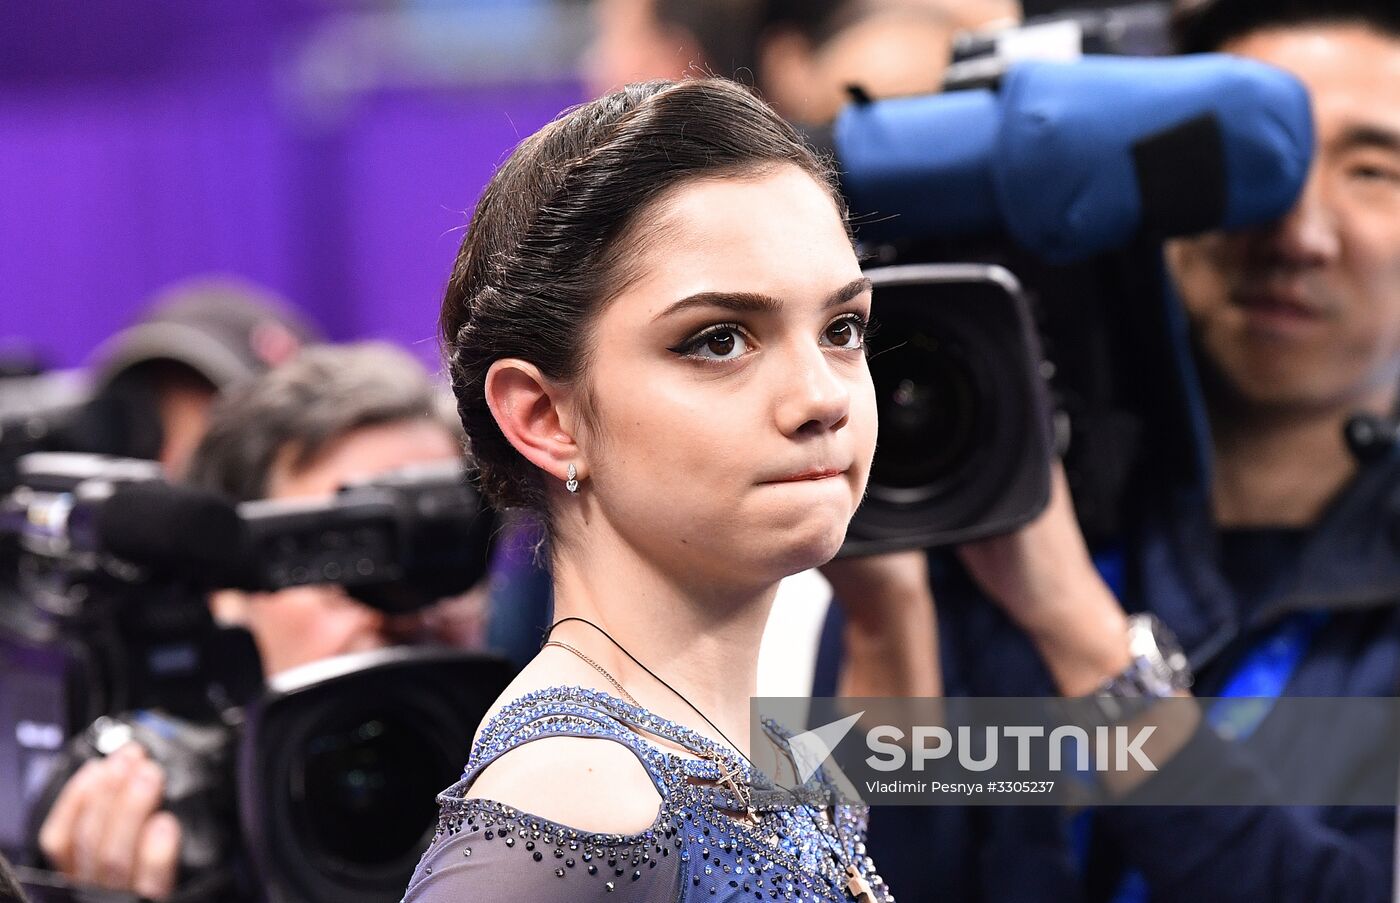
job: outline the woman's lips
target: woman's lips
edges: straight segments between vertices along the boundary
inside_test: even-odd
[[[814,481],[828,479],[844,475],[847,470],[834,468],[813,468],[791,475],[763,481],[767,483],[784,483]]]

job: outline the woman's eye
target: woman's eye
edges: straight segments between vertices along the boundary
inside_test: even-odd
[[[843,349],[860,349],[863,345],[866,329],[864,320],[857,315],[851,315],[834,321],[827,326],[823,334],[823,339],[831,346]]]
[[[744,354],[748,349],[748,343],[738,328],[733,326],[717,326],[703,332],[679,349],[681,353],[702,359],[719,361],[736,359]]]

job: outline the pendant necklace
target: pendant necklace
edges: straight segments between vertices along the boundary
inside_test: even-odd
[[[677,690],[642,663],[600,626],[587,619],[579,617],[565,617],[551,624],[545,636],[562,623],[576,621],[587,625],[603,635],[624,655],[683,702],[713,729],[752,769],[757,770],[752,761],[714,722]],[[815,815],[810,815],[818,833],[825,841],[833,861],[843,872],[845,879],[843,887],[852,903],[877,903],[870,884],[853,863],[844,863],[831,837],[822,829]],[[722,774],[717,783],[734,794],[753,821],[757,822],[757,814],[752,806],[752,789],[747,782],[742,782],[737,768],[729,768],[721,761],[717,752],[708,751],[701,756],[713,760]],[[601,674],[627,701],[638,708],[643,708],[615,677],[594,660],[572,645],[556,640],[549,640],[540,647],[557,646],[572,653]],[[798,806],[804,805],[793,793]]]

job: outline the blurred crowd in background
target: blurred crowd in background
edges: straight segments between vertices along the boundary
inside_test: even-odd
[[[436,364],[433,328],[443,283],[467,216],[493,168],[514,144],[569,105],[629,80],[704,71],[753,77],[783,112],[808,121],[830,117],[855,73],[870,88],[917,92],[938,85],[951,30],[1008,19],[1016,10],[1007,0],[915,0],[886,4],[793,2],[763,47],[726,45],[743,32],[740,2],[481,0],[391,3],[320,0],[218,0],[195,4],[161,0],[132,15],[128,4],[56,2],[12,10],[0,38],[0,223],[0,278],[8,298],[0,308],[0,360],[56,367],[80,366],[109,335],[131,322],[161,288],[184,277],[213,272],[239,275],[286,297],[332,339],[385,338]],[[851,15],[871,19],[857,28],[843,27]]]

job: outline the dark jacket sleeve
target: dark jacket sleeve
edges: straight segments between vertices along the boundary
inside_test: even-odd
[[[1122,852],[1128,865],[1142,872],[1155,900],[1196,900],[1214,903],[1256,903],[1387,903],[1392,900],[1396,812],[1394,807],[1200,806],[1134,805],[1099,809],[1098,822]],[[1258,786],[1257,796],[1264,797],[1270,792],[1260,768],[1247,752],[1203,727],[1134,799],[1150,800],[1153,784],[1170,769],[1184,775],[1212,775],[1215,780]]]

